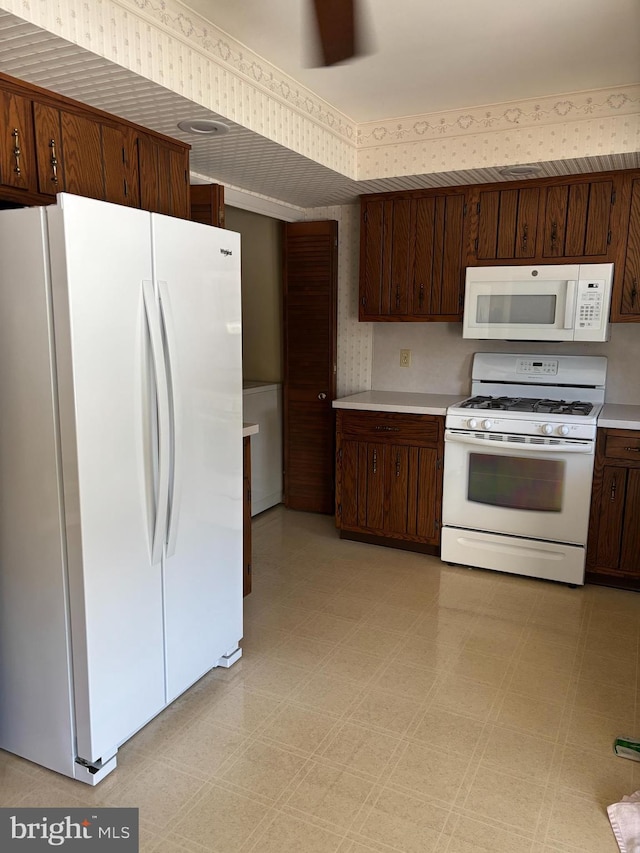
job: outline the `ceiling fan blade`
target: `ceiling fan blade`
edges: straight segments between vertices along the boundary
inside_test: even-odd
[[[323,65],[328,66],[355,56],[357,49],[355,18],[355,6],[356,0],[312,0],[322,53]]]

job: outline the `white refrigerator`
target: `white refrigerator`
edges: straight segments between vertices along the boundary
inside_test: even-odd
[[[241,655],[242,617],[242,425],[240,236],[233,232],[63,193],[51,207],[0,210],[0,747],[68,776],[94,785],[115,767],[117,748],[211,668],[230,665]]]

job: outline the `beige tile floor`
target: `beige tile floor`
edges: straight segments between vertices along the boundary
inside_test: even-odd
[[[433,557],[339,540],[330,518],[286,511],[279,507],[254,518],[254,591],[246,600],[244,658],[230,670],[210,673],[120,750],[118,769],[93,790],[0,751],[0,805],[124,805],[140,807],[142,850],[146,853],[250,853],[553,853],[614,853],[617,849],[604,807],[640,787],[640,764],[613,756],[611,743],[616,734],[640,734],[638,678],[639,595],[593,586],[573,590],[561,585],[445,565]]]

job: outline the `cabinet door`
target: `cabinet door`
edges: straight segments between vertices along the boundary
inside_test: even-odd
[[[379,316],[387,309],[387,305],[383,305],[383,298],[384,240],[384,202],[380,200],[363,201],[361,211],[360,268],[360,298],[359,311],[360,319],[369,316]]]
[[[411,477],[410,452],[410,447],[399,445],[392,445],[386,448],[385,465],[385,497],[384,530],[387,534],[405,535],[408,531],[408,502],[410,489],[415,486],[415,476]]]
[[[64,169],[66,192],[103,200],[105,196],[102,162],[103,155],[102,148],[101,126],[99,122],[87,117],[67,112],[61,110],[62,145],[64,160]]]
[[[516,259],[532,258],[535,256],[539,197],[540,192],[537,186],[517,189],[489,191],[481,192],[477,203],[478,231],[475,248],[477,260]]]
[[[338,458],[336,482],[337,489],[336,494],[337,515],[336,522],[338,527],[355,528],[359,526],[359,491],[360,487],[359,462],[360,443],[356,441],[342,440]]]
[[[416,472],[414,491],[416,497],[415,518],[416,522],[415,535],[437,544],[440,540],[440,501],[441,491],[440,487],[442,472],[440,460],[440,452],[434,448],[422,448],[411,448],[416,456],[415,468]]]
[[[36,190],[35,159],[30,100],[10,92],[0,91],[0,184],[19,190]]]
[[[64,167],[62,152],[62,134],[60,109],[38,102],[33,103],[38,192],[52,196],[65,190]]]
[[[602,478],[601,497],[596,565],[600,567],[615,569],[619,568],[625,505],[627,470],[621,467],[605,465]]]
[[[139,174],[140,178],[140,206],[144,209],[190,219],[188,172],[188,149],[175,149],[167,145],[163,145],[155,138],[139,135],[138,140]]]
[[[384,444],[365,443],[361,444],[360,463],[361,474],[365,474],[365,503],[359,514],[362,526],[374,531],[382,532],[384,528],[385,462],[385,452],[386,448]]]
[[[544,209],[542,253],[543,258],[589,258],[595,261],[607,258],[611,241],[611,218],[615,197],[613,180],[595,180],[588,182],[572,182],[547,187],[544,192]]]
[[[388,261],[385,265],[383,277],[383,288],[386,279],[386,289],[389,293],[389,314],[406,315],[408,311],[410,272],[412,272],[414,243],[410,229],[411,215],[411,201],[407,199],[396,199],[385,203],[385,244]]]
[[[640,177],[632,181],[631,200],[625,261],[623,270],[622,289],[622,295],[620,303],[620,314],[622,318],[640,317]]]
[[[450,319],[460,316],[463,290],[462,270],[464,199],[462,193],[443,196],[419,198],[412,202],[412,235],[414,251],[413,283],[409,311],[413,317],[438,318],[445,315]]]
[[[408,311],[410,281],[413,270],[413,242],[411,232],[411,199],[373,200],[363,202],[361,221],[360,319],[406,315]]]
[[[627,475],[623,530],[620,557],[620,570],[640,578],[640,468],[628,469]]]
[[[111,202],[134,207],[138,207],[140,202],[137,151],[136,140],[133,132],[127,127],[115,127],[102,125],[102,137],[105,195],[105,199]]]

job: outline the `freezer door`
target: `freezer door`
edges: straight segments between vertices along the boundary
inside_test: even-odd
[[[161,571],[150,559],[151,534],[156,510],[153,500],[153,381],[142,282],[152,280],[151,217],[145,212],[63,193],[48,212],[64,496],[78,755],[89,762],[104,757],[162,709],[165,703]]]
[[[242,635],[242,395],[241,360],[240,240],[236,233],[179,219],[153,214],[153,245],[156,282],[160,298],[173,412],[173,470],[169,493],[169,521],[164,562],[167,695],[169,702],[214,666],[220,657],[236,648]]]

